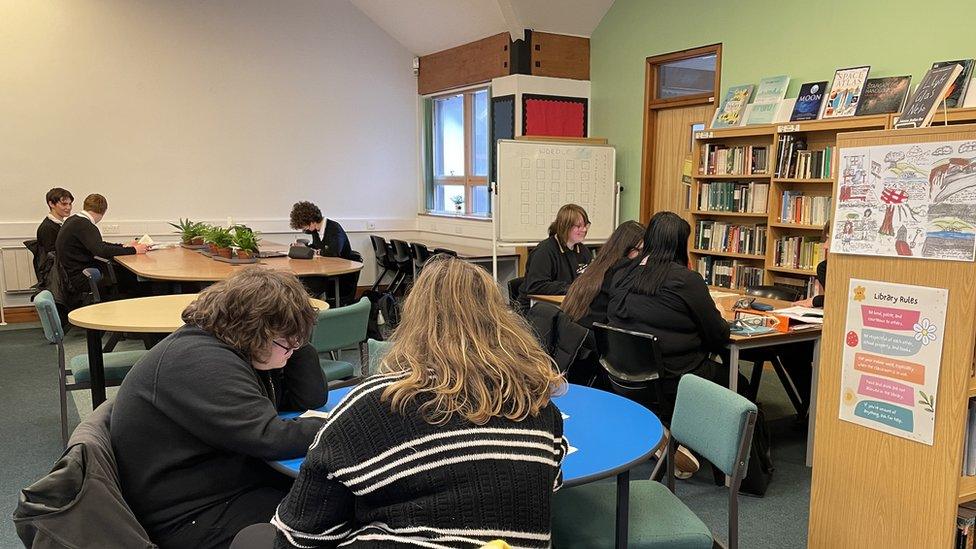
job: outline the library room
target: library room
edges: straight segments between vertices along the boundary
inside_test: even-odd
[[[826,0],[815,5],[765,0],[726,5],[694,0],[6,0],[0,3],[0,166],[0,471],[0,547],[183,548],[429,547],[434,548],[973,548],[976,537],[976,51],[971,32],[976,4],[935,0],[921,7],[934,18],[916,26],[917,3]]]

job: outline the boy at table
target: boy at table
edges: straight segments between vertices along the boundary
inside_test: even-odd
[[[292,229],[300,230],[311,237],[311,241],[308,246],[318,251],[319,255],[326,257],[337,257],[350,260],[359,260],[351,247],[348,236],[340,224],[332,219],[325,219],[319,207],[309,201],[301,201],[294,204],[290,214],[290,225]],[[355,294],[359,277],[359,272],[339,276],[340,303],[352,304],[355,300]],[[334,287],[328,280],[319,278],[304,281],[309,290],[317,297],[324,292],[332,292]]]
[[[303,456],[323,422],[318,418],[279,419],[279,410],[303,410],[324,406],[328,393],[315,350],[306,344],[317,315],[299,281],[292,274],[252,267],[206,289],[181,314],[187,324],[156,345],[127,374],[118,393],[111,420],[111,434],[123,495],[142,525],[161,548],[227,548],[238,531],[249,525],[269,520],[292,480],[272,470],[266,461]]]

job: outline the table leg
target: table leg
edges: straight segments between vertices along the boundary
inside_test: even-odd
[[[106,400],[104,368],[102,349],[102,338],[103,332],[99,330],[87,329],[87,339],[88,357],[90,377],[90,392],[92,401],[93,409]]]
[[[340,301],[340,288],[339,277],[333,277],[334,283],[336,308],[339,308],[341,306]]]
[[[818,337],[814,342],[812,360],[810,392],[808,411],[808,429],[806,451],[806,458],[805,462],[808,467],[812,466],[815,428],[816,407],[818,386],[818,376],[820,360],[821,342],[822,338]]]
[[[734,392],[737,392],[737,388],[739,368],[738,364],[739,360],[739,347],[734,343],[729,345],[730,356],[729,367],[729,389]],[[761,365],[757,365],[757,367],[761,367]]]
[[[618,549],[626,549],[628,545],[629,509],[629,480],[630,474],[629,470],[618,474],[617,479],[616,525],[616,540],[615,547]]]

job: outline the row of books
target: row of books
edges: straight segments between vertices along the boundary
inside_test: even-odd
[[[957,530],[955,544],[955,549],[973,549],[976,536],[974,532],[974,526],[976,526],[976,502],[967,502],[960,505],[957,509],[956,524]]]
[[[695,237],[695,249],[758,255],[764,255],[766,251],[767,225],[738,225],[725,222],[709,220],[701,220],[697,222]]]
[[[763,284],[764,270],[751,264],[736,260],[715,258],[714,256],[702,256],[697,261],[696,268],[697,272],[702,275],[707,285],[735,289],[739,289]]]
[[[767,213],[769,184],[756,182],[716,181],[701,183],[698,201],[698,210],[703,211],[715,211],[749,213]]]
[[[967,428],[964,439],[964,448],[963,467],[962,476],[976,476],[976,400],[970,399],[968,403]]]
[[[768,170],[768,146],[742,146],[730,147],[720,144],[707,143],[701,146],[701,155],[699,169],[699,175],[765,175]]]
[[[828,179],[833,177],[832,155],[834,147],[827,145],[824,150],[812,151],[796,151],[796,165],[795,172],[793,177],[801,179]]]
[[[823,242],[819,237],[799,236],[780,237],[774,241],[774,257],[775,265],[780,267],[813,271],[819,263],[825,259],[823,248]]]
[[[803,298],[809,298],[817,295],[816,278],[812,276],[800,278],[800,277],[776,275],[772,277],[772,282],[774,286],[783,286],[794,290]]]
[[[827,222],[831,213],[831,197],[824,195],[809,195],[799,191],[784,191],[782,195],[780,222],[810,225],[821,225]]]

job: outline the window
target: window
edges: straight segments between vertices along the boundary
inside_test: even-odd
[[[434,213],[444,213],[486,217],[490,215],[490,203],[488,190],[489,150],[488,88],[482,88],[435,97],[428,100],[428,128],[426,141],[428,145],[429,156],[427,164],[427,210]]]

